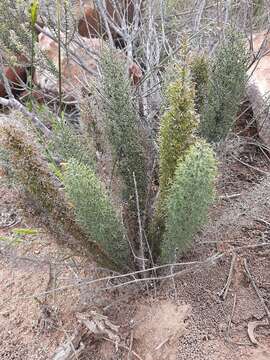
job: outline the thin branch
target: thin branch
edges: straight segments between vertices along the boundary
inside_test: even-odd
[[[27,295],[23,297],[19,296],[17,297],[13,297],[13,300],[30,299],[34,297],[41,296],[45,295],[45,293],[51,293],[54,291],[58,292],[63,291],[81,286],[91,285],[97,283],[126,278],[130,276],[137,275],[145,272],[156,271],[154,270],[169,268],[173,265],[174,267],[181,266],[192,266],[191,268],[182,270],[169,275],[163,276],[144,278],[136,278],[130,281],[117,285],[113,286],[111,289],[114,289],[123,286],[125,286],[141,282],[144,282],[156,280],[164,280],[184,274],[190,271],[196,267],[200,267],[213,264],[217,261],[226,255],[222,253],[218,253],[203,261],[199,261],[187,262],[183,263],[169,264],[158,266],[144,270],[135,271],[130,273],[113,276],[109,276],[93,280],[86,281],[79,284],[72,284],[53,289],[46,292],[42,292],[38,294]],[[109,290],[110,288],[107,287],[103,290]]]
[[[232,257],[231,264],[228,277],[226,283],[224,287],[219,294],[218,294],[221,299],[224,300],[226,299],[228,292],[229,289],[232,281],[233,272],[237,255],[234,253]]]
[[[145,263],[144,254],[145,254],[143,238],[143,233],[141,219],[140,209],[138,192],[137,188],[137,184],[135,174],[133,171],[133,177],[135,192],[136,201],[137,211],[138,224],[139,228],[139,233],[140,247],[139,256],[141,259],[141,268],[144,272],[145,270]]]
[[[6,99],[2,97],[0,97],[0,104],[3,106],[11,108],[19,111],[24,115],[31,119],[32,122],[36,128],[42,132],[44,136],[48,138],[51,136],[51,132],[38,118],[34,113],[28,111],[26,107],[13,97],[13,98]]]
[[[108,338],[104,337],[101,338],[111,343],[115,344],[115,345],[124,349],[128,351],[129,353],[130,349],[127,346],[117,343],[114,341]],[[131,353],[139,360],[143,360],[136,352],[132,350]]]
[[[268,319],[268,323],[270,324],[270,312],[267,306],[265,301],[262,296],[258,287],[254,279],[251,274],[247,264],[247,260],[245,258],[244,260],[244,264],[245,270],[250,281],[261,303],[264,309]]]

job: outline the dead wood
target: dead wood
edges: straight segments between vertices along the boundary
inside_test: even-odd
[[[79,356],[82,352],[84,348],[84,344],[82,342],[82,338],[85,333],[86,333],[86,329],[82,326],[81,327],[77,329],[70,339],[65,343],[57,348],[52,358],[52,360],[71,360],[78,359]]]
[[[245,258],[244,261],[244,265],[246,273],[257,295],[264,309],[268,319],[268,324],[270,324],[270,312],[267,306],[265,301],[262,296],[260,291],[249,269],[247,264],[247,260]]]

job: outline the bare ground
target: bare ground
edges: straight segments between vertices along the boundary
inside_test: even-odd
[[[74,259],[66,252],[57,248],[50,237],[40,231],[37,235],[22,235],[20,241],[12,246],[2,240],[0,250],[0,359],[14,359],[40,360],[51,359],[58,345],[67,341],[78,326],[77,312],[86,314],[93,309],[107,316],[113,324],[119,325],[119,336],[121,340],[119,347],[104,338],[97,339],[88,333],[83,338],[85,349],[79,359],[100,360],[133,359],[156,360],[235,360],[270,360],[270,328],[266,326],[267,316],[261,300],[270,308],[270,180],[266,174],[270,169],[270,162],[267,154],[258,146],[250,145],[253,139],[242,139],[238,137],[226,143],[226,149],[221,160],[217,199],[209,215],[209,223],[198,235],[192,249],[181,261],[203,260],[218,253],[223,254],[220,260],[202,267],[195,267],[171,280],[155,282],[146,290],[141,286],[123,287],[113,291],[114,282],[107,281],[105,291],[100,291],[100,286],[88,287],[84,282],[108,274],[98,272],[94,265],[84,263],[82,259]],[[18,240],[11,231],[15,228],[34,227],[34,224],[18,223],[20,215],[13,205],[17,194],[3,186],[0,190],[0,221],[0,236]],[[262,296],[260,300],[246,273],[245,263]],[[232,267],[231,282],[224,300],[222,293]],[[252,325],[256,320],[261,323],[252,331]]]

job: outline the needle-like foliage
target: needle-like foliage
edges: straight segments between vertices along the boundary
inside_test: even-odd
[[[101,61],[102,79],[102,90],[106,128],[107,136],[111,144],[113,151],[113,155],[119,169],[119,172],[124,181],[126,189],[124,196],[134,208],[135,195],[133,173],[135,174],[139,196],[141,206],[143,207],[145,198],[146,186],[147,181],[146,174],[146,169],[144,149],[142,143],[142,135],[139,130],[139,126],[137,112],[135,105],[132,99],[132,95],[130,81],[127,76],[124,61],[117,57],[114,51],[106,50],[103,54]]]
[[[92,169],[86,165],[81,163],[72,158],[65,166],[63,180],[65,187],[65,191],[74,208],[77,221],[91,238],[104,249],[115,262],[123,264],[127,264],[128,244],[124,239],[124,229],[116,213],[111,204],[111,201],[101,183]]]
[[[217,166],[213,150],[206,142],[199,141],[189,149],[184,159],[179,161],[177,167],[175,174],[175,179],[170,189],[167,201],[167,212],[164,238],[161,245],[162,253],[161,257],[163,262],[174,261],[176,248],[181,252],[185,251],[190,245],[195,234],[206,221],[207,217],[208,208],[214,198],[214,183],[217,172]]]
[[[244,95],[245,86],[247,78],[247,53],[245,41],[242,36],[237,33],[231,31],[227,33],[225,38],[218,49],[211,66],[209,77],[209,87],[207,97],[201,115],[201,133],[209,142],[216,142],[225,138],[235,122],[237,113]]]

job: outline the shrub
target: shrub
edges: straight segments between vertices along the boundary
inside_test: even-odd
[[[159,179],[160,191],[153,220],[150,226],[149,235],[151,242],[153,257],[157,259],[160,255],[160,247],[165,228],[166,208],[166,198],[174,179],[177,163],[183,159],[186,153],[195,140],[195,132],[198,126],[198,119],[195,110],[194,101],[195,93],[193,85],[191,82],[187,66],[178,67],[178,78],[168,85],[166,93],[168,108],[161,119],[160,132],[160,154]]]
[[[40,157],[42,152],[32,136],[30,131],[27,132],[20,124],[5,118],[0,123],[0,129],[1,141],[8,154],[13,176],[20,188],[21,198],[20,205],[28,216],[37,220],[37,222],[53,235],[60,245],[71,248],[73,253],[85,255],[92,257],[101,265],[113,269],[119,270],[120,266],[114,262],[106,252],[93,240],[86,233],[76,221],[73,210],[67,202],[57,180],[49,170],[47,163]]]
[[[195,85],[195,108],[197,113],[200,114],[204,106],[207,96],[209,71],[209,67],[208,60],[205,55],[197,55],[192,58],[190,65],[191,77],[192,80]]]
[[[174,182],[169,192],[167,200],[167,208],[166,227],[164,239],[161,245],[162,251],[162,262],[174,261],[175,248],[182,252],[190,246],[193,236],[199,229],[202,224],[206,221],[208,208],[214,198],[214,182],[217,171],[217,167],[215,157],[212,149],[206,142],[198,141],[192,146],[186,154],[185,158],[179,161],[176,170]]]
[[[247,69],[247,55],[246,46],[243,38],[230,30],[218,49],[213,62],[211,66],[209,88],[207,100],[204,105],[201,122],[201,133],[208,141],[215,142],[224,139],[227,135],[234,123],[241,100],[244,95],[245,84],[247,79],[246,71]]]
[[[112,147],[114,159],[117,163],[120,174],[124,181],[126,190],[123,196],[131,203],[131,208],[135,208],[135,195],[133,173],[135,174],[141,207],[143,209],[145,199],[146,185],[147,181],[146,174],[146,168],[143,145],[141,140],[142,136],[139,131],[138,122],[135,105],[132,100],[130,81],[127,76],[124,63],[119,57],[117,57],[115,52],[107,50],[103,53],[101,61],[102,77],[102,90],[104,109],[106,132],[107,136]]]
[[[59,122],[55,122],[53,126],[52,138],[49,145],[49,148],[53,154],[61,159],[61,161],[66,162],[70,159],[73,158],[86,165],[93,166],[94,164],[94,159],[93,150],[87,138],[77,132],[67,123],[63,119]]]
[[[186,67],[179,68],[179,75],[178,79],[169,85],[167,91],[168,108],[161,119],[160,132],[160,197],[163,199],[173,180],[177,163],[179,159],[183,157],[190,146],[195,141],[194,133],[198,125],[198,120],[194,106],[194,99],[195,93]]]
[[[77,221],[91,238],[104,249],[109,255],[113,259],[117,262],[124,264],[127,262],[128,248],[128,243],[124,241],[124,230],[112,206],[109,198],[106,194],[105,190],[93,171],[86,165],[81,163],[74,159],[72,159],[66,164],[63,179],[66,193],[74,207]]]

